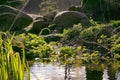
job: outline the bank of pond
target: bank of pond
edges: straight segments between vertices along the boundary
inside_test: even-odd
[[[20,33],[22,34],[15,32],[0,32],[0,80],[24,80],[25,77],[28,80],[34,80],[35,77],[37,78],[35,80],[49,80],[54,80],[55,77],[56,79],[61,80],[76,80],[80,79],[85,80],[119,80],[120,56],[120,32],[119,34],[120,28],[120,21],[112,21],[111,23],[107,24],[99,24],[91,19],[92,24],[91,26],[87,28],[83,28],[81,24],[77,24],[70,28],[65,28],[62,33],[47,34],[45,35],[40,34],[38,35],[30,33]],[[29,61],[33,61],[37,58],[40,62],[29,63]],[[56,76],[54,77],[55,74],[60,76],[59,78]],[[41,74],[40,76],[41,76],[39,79],[38,74]],[[44,65],[43,63],[49,63]],[[45,78],[45,74],[48,75]],[[51,74],[53,75],[49,75],[49,72]],[[34,70],[34,69],[38,69],[39,70]],[[37,72],[33,71],[38,71],[38,73]],[[44,76],[44,78],[41,77],[43,76]],[[80,71],[83,70],[83,72]],[[50,72],[52,71],[53,73]],[[81,77],[79,76],[82,75]]]

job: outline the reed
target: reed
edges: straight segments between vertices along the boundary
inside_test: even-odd
[[[2,36],[2,35],[0,32],[0,80],[24,80],[24,75],[25,69],[26,71],[28,75],[28,76],[27,80],[30,80],[29,75],[29,71],[27,66],[26,65],[25,60],[24,49],[22,53],[23,54],[22,58],[20,58],[20,54],[18,52],[14,52],[12,46],[12,41],[14,37],[14,34],[11,38],[7,38],[3,39]]]

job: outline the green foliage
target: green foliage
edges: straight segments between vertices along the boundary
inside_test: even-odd
[[[78,56],[80,54],[84,54],[86,50],[86,47],[84,46],[78,46],[76,49]]]
[[[28,33],[27,35],[23,34],[19,35],[18,37],[23,39],[25,47],[25,52],[27,60],[28,59],[34,59],[36,57],[44,58],[48,58],[51,51],[50,47],[45,41],[43,37],[35,35],[36,34],[32,34]]]
[[[26,65],[25,60],[24,50],[21,50],[24,52],[20,52],[24,55],[22,56],[24,57],[20,58],[20,54],[18,52],[14,52],[12,46],[12,41],[14,38],[14,36],[13,36],[10,38],[7,37],[7,38],[3,37],[3,34],[0,33],[0,80],[10,80],[8,79],[15,80],[23,80],[24,78],[24,71],[25,69],[27,73],[28,71],[28,75],[30,73],[29,72]],[[28,78],[27,80],[31,80],[29,79],[29,75],[28,76],[27,74]],[[4,40],[2,39],[4,38]]]
[[[111,23],[111,26],[116,27],[120,27],[120,20],[115,21],[113,20],[109,23]]]
[[[115,20],[117,21],[114,20],[110,22],[110,24],[114,29],[115,27],[114,32],[115,33],[119,33],[120,29],[120,20]]]
[[[115,42],[110,46],[112,46],[111,49],[112,52],[116,54],[120,54],[120,37],[118,37],[114,40],[113,41]],[[110,38],[112,39],[114,38]],[[115,36],[114,35],[114,37],[115,37]]]
[[[86,53],[81,55],[82,59],[82,61],[86,61],[84,62],[95,64],[99,64],[101,57],[99,53],[99,51],[95,51],[91,53]]]
[[[58,55],[58,61],[62,64],[70,64],[74,61],[76,53],[75,52],[75,48],[68,46],[64,46],[66,47],[61,47],[60,49],[60,53]]]
[[[120,44],[116,44],[118,45],[114,45],[111,49],[111,51],[117,54],[120,54]]]
[[[99,44],[106,44],[108,40],[106,39],[108,39],[106,35],[100,35],[100,36],[97,41]]]
[[[90,21],[89,19],[91,26],[95,26],[99,24],[90,17]]]
[[[74,48],[73,48],[69,46],[64,46],[66,47],[61,47],[60,50],[62,54],[60,55],[64,55],[69,57],[70,56],[73,54]]]
[[[100,32],[103,26],[102,25],[98,25],[96,26],[92,26],[88,28],[83,30],[82,32],[81,30],[80,37],[85,39],[92,40],[94,39],[95,41],[95,39]]]
[[[68,40],[73,38],[77,36],[79,36],[80,33],[82,29],[82,25],[80,23],[76,25],[73,25],[73,28],[68,29],[64,29],[63,34],[63,36],[67,38]]]
[[[43,15],[49,15],[49,14],[57,9],[57,3],[55,1],[49,0],[42,0],[42,1],[39,6],[41,9]]]
[[[119,44],[120,44],[119,33],[118,29],[119,27],[119,20],[117,21],[112,22],[108,24],[99,24],[95,21],[92,18],[91,21],[90,21],[92,25],[90,27],[83,29],[84,28],[80,28],[80,26],[75,27],[75,25],[73,28],[65,29],[63,33],[63,38],[64,38],[63,40],[65,41],[61,41],[64,43],[62,44],[66,43],[66,45],[75,45],[75,47],[82,46],[80,47],[86,46],[86,48],[84,50],[80,48],[81,49],[80,53],[78,50],[79,54],[80,57],[81,55],[82,54],[86,54],[87,52],[87,55],[91,55],[90,54],[95,52],[93,51],[98,51],[100,55],[106,58],[106,60],[110,60],[109,59],[114,57],[114,53],[118,53],[118,54],[120,53],[120,49]],[[116,31],[117,28],[117,33]]]

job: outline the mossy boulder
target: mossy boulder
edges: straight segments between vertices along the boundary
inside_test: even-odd
[[[55,17],[53,21],[53,23],[54,23],[59,27],[57,28],[60,32],[63,31],[64,28],[68,28],[73,26],[73,24],[76,24],[81,23],[83,27],[88,27],[89,23],[88,17],[83,13],[75,11],[61,11],[63,12],[59,12]]]
[[[23,29],[31,24],[33,20],[32,17],[31,17],[25,13],[15,8],[5,5],[0,5],[0,27],[1,31],[6,31],[10,29],[12,31],[18,31],[23,30]]]
[[[49,23],[41,20],[36,20],[38,21],[33,22],[33,26],[31,28],[28,32],[36,34],[39,34],[42,29],[48,27],[49,25]]]

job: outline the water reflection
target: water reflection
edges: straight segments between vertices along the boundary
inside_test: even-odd
[[[120,80],[120,72],[118,70],[116,73],[116,80]]]
[[[30,68],[30,76],[31,80],[120,80],[120,72],[118,71],[116,71],[110,68],[106,68],[102,70],[94,70],[84,66],[78,67],[80,68],[76,68],[69,66],[61,66],[49,64],[45,64],[38,62],[34,62],[32,66]]]
[[[116,71],[109,67],[108,68],[108,72],[109,80],[116,80]],[[119,80],[120,80],[120,79],[119,78]]]
[[[102,78],[104,79],[102,80],[110,80],[107,78],[109,78],[108,74],[108,70],[106,69],[104,69]],[[113,80],[114,80],[114,79],[113,78]]]
[[[86,75],[85,66],[81,66],[80,68],[73,68],[69,66],[65,66],[65,70],[64,68],[65,71],[64,76],[64,80],[86,80]]]
[[[86,75],[87,79],[88,80],[102,80],[103,71],[98,71],[100,70],[96,71],[98,70],[94,71],[96,70],[91,70],[90,68],[86,68],[86,73],[87,77]]]

